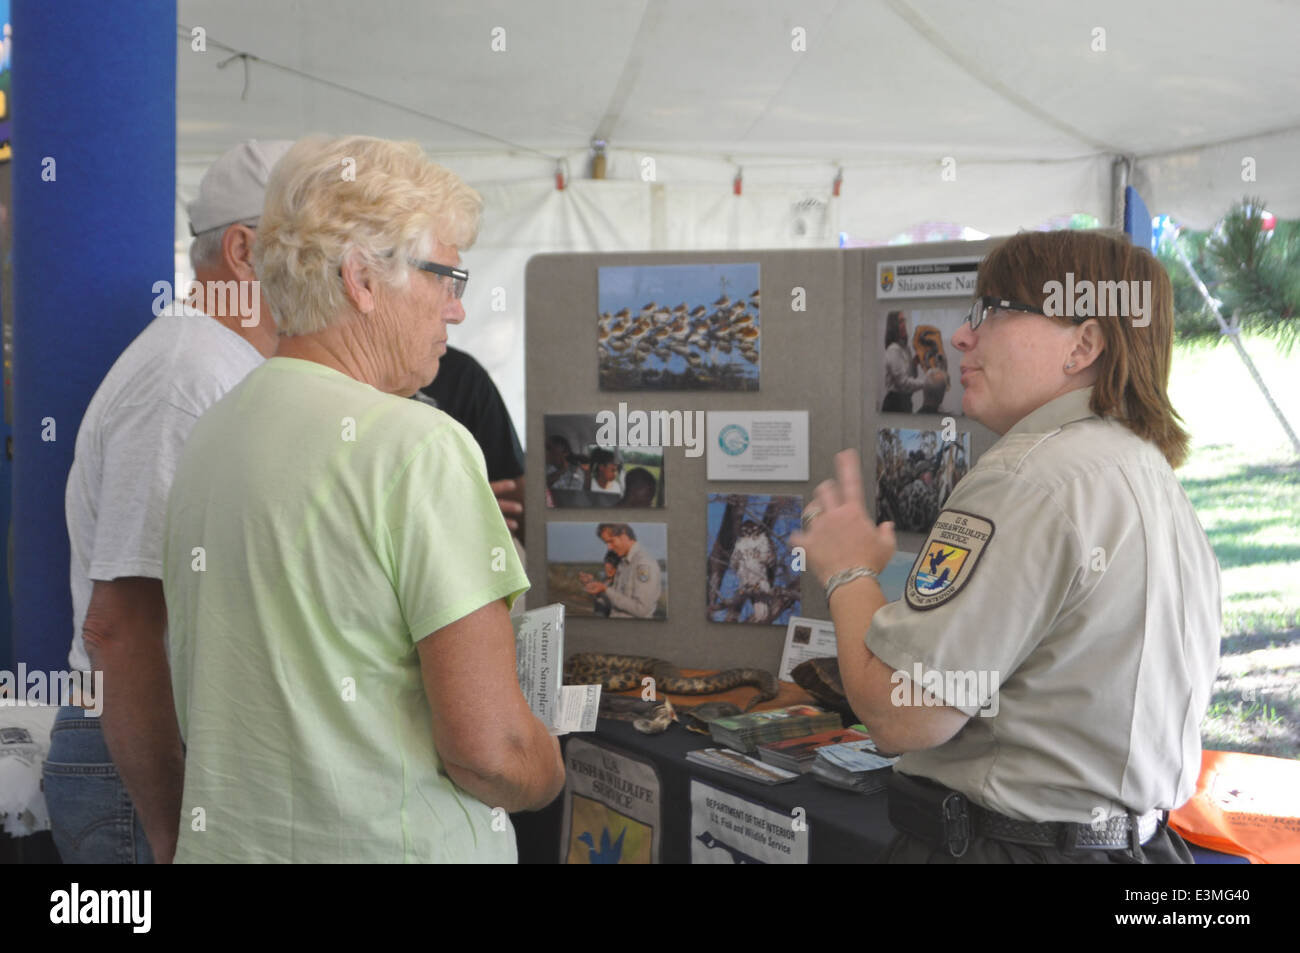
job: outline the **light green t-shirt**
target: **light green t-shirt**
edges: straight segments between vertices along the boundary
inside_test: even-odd
[[[278,357],[265,362],[199,419],[179,461],[168,507],[164,576],[175,699],[187,757],[177,862],[514,862],[518,857],[508,817],[493,823],[492,808],[454,785],[440,767],[415,643],[498,598],[510,602],[529,585],[486,477],[482,454],[469,433],[447,415],[420,402],[389,395],[317,363]]]

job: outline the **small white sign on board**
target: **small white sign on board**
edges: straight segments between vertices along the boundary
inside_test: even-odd
[[[736,480],[807,481],[809,477],[809,411],[709,411],[706,420],[707,480]]]
[[[778,678],[785,681],[792,681],[791,673],[796,666],[811,658],[837,657],[837,644],[834,624],[829,621],[796,616],[791,619],[788,625],[784,649]]]
[[[880,299],[957,297],[970,298],[974,296],[979,258],[954,257],[880,262],[877,266],[876,297]]]

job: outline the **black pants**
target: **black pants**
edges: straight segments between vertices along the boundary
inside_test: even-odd
[[[913,413],[912,394],[890,390],[883,398],[881,412],[892,412]]]
[[[976,864],[999,863],[1056,864],[1190,864],[1194,862],[1186,842],[1162,820],[1157,831],[1146,844],[1140,846],[1136,852],[1129,849],[1104,850],[1084,849],[1064,850],[1058,847],[1032,846],[1006,842],[987,837],[974,837],[962,858],[953,858],[945,851],[937,850],[911,835],[900,833],[881,858],[883,862],[903,864]]]

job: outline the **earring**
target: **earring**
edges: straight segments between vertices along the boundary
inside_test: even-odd
[[[1067,364],[1065,369],[1068,370],[1072,369],[1075,365],[1075,363],[1073,362],[1069,362],[1071,363]]]

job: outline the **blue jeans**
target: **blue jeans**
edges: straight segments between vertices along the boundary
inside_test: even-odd
[[[81,707],[65,706],[59,710],[52,728],[49,753],[44,767],[43,788],[50,817],[55,845],[64,863],[92,864],[153,863],[153,857],[143,826],[110,755],[97,717],[91,717]]]

